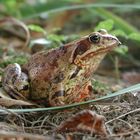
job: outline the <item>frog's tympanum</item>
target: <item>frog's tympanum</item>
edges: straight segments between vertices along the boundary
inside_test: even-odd
[[[92,75],[95,71],[101,61],[107,53],[116,47],[120,44],[119,40],[114,36],[108,34],[106,30],[102,29],[97,32],[94,32],[75,41],[67,44],[55,49],[48,51],[42,51],[35,54],[31,57],[27,64],[26,64],[21,68],[18,63],[8,65],[5,71],[2,81],[3,88],[9,93],[12,97],[17,98],[18,95],[26,99],[28,99],[37,103],[45,105],[56,106],[74,103],[83,101],[89,99],[89,97],[92,97],[92,87],[90,81]]]

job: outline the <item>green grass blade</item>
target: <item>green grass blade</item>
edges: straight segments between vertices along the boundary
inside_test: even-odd
[[[126,5],[120,4],[111,4],[107,3],[109,4],[101,3],[95,3],[85,4],[71,5],[67,3],[63,3],[63,6],[62,6],[58,4],[57,4],[55,8],[53,8],[50,6],[46,5],[46,9],[44,5],[43,10],[41,9],[43,8],[39,8],[39,11],[38,8],[34,8],[35,12],[34,10],[34,13],[29,14],[29,13],[26,15],[24,15],[24,13],[25,9],[22,9],[22,14],[24,19],[32,18],[37,17],[41,15],[46,15],[54,13],[61,12],[68,10],[84,9],[93,8],[116,8],[131,9],[140,9],[140,5],[138,4],[124,4]],[[28,8],[26,7],[25,7],[26,9]]]
[[[21,113],[34,112],[47,111],[60,110],[67,109],[78,106],[83,105],[89,104],[94,102],[102,100],[107,99],[118,96],[124,94],[136,91],[139,91],[140,89],[140,83],[135,85],[134,85],[127,88],[122,89],[116,92],[108,94],[108,95],[95,99],[84,102],[77,103],[63,106],[52,107],[46,108],[41,108],[25,109],[7,109],[7,112],[6,109],[0,109],[0,113],[7,113],[12,112],[17,113]]]

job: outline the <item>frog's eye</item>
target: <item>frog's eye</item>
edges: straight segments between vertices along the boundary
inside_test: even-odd
[[[99,43],[100,39],[100,36],[96,34],[93,34],[95,35],[91,35],[89,38],[89,41],[93,43]]]

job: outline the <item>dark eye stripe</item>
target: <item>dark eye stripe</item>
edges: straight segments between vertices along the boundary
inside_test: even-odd
[[[77,55],[81,55],[89,49],[89,46],[85,45],[87,44],[82,44],[81,46],[81,44],[77,46],[74,52],[72,58],[73,56],[72,61],[74,61],[74,59],[75,59]]]

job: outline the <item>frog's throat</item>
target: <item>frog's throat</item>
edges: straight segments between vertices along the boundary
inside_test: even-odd
[[[90,50],[79,56],[80,59],[83,60],[87,58],[90,58],[97,55],[104,54],[105,54],[115,48],[117,46],[110,46],[112,47],[100,48],[96,50]]]

